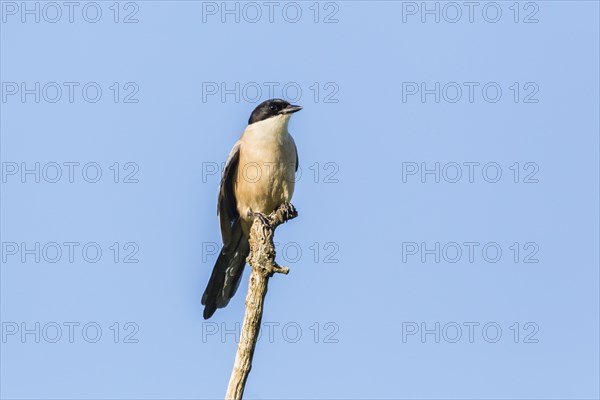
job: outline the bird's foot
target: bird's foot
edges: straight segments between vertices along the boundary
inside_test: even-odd
[[[297,217],[298,213],[295,207],[291,203],[287,202],[281,205],[278,210],[281,214],[283,220],[286,221]]]
[[[271,224],[268,217],[263,213],[258,212],[254,212],[250,209],[249,209],[247,214],[248,216],[256,219],[257,218],[260,220],[263,225],[270,227],[272,225]]]

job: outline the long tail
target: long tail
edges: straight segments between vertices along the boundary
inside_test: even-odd
[[[203,315],[204,319],[208,319],[213,315],[217,308],[224,308],[235,294],[240,282],[246,261],[246,259],[250,252],[248,239],[242,232],[239,220],[233,227],[232,241],[236,243],[230,243],[221,250],[202,298],[202,304],[205,305]]]

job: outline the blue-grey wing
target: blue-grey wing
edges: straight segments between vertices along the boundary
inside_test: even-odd
[[[232,227],[239,218],[239,214],[237,210],[237,203],[234,191],[234,185],[237,174],[237,170],[239,161],[240,147],[240,141],[237,141],[233,147],[230,153],[225,166],[220,185],[218,200],[217,213],[219,217],[222,238],[225,248],[231,243]]]

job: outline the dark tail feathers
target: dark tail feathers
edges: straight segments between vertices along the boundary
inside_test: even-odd
[[[236,246],[223,247],[214,267],[209,281],[202,297],[202,304],[205,305],[203,315],[204,319],[208,319],[213,315],[217,308],[224,308],[237,291],[246,262],[246,259],[250,252],[248,238],[240,233]]]

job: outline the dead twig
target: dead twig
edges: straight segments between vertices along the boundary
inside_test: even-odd
[[[275,229],[280,225],[291,219],[297,217],[297,212],[291,203],[285,203],[268,216],[255,213],[248,213],[255,217],[250,233],[250,254],[247,260],[252,268],[246,300],[246,306],[241,334],[235,360],[226,395],[226,400],[238,400],[242,399],[246,381],[252,366],[252,360],[261,324],[265,297],[267,292],[268,280],[275,273],[287,274],[290,269],[278,265],[275,260],[275,248],[273,240]]]

